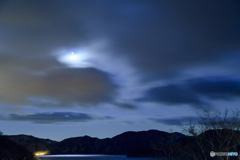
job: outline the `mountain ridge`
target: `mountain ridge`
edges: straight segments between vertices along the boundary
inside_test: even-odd
[[[100,139],[96,137],[92,137],[85,135],[86,136],[73,137],[67,138],[61,141],[55,141],[48,139],[39,138],[29,135],[12,135],[8,136],[10,140],[21,146],[25,147],[32,152],[45,151],[49,151],[49,154],[110,154],[115,155],[120,154],[129,156],[134,157],[148,157],[155,156],[156,152],[153,147],[153,144],[161,139],[166,142],[168,142],[171,136],[178,135],[178,137],[187,137],[179,132],[174,133],[170,133],[162,131],[152,129],[147,131],[130,131],[124,132],[111,138],[106,138]]]

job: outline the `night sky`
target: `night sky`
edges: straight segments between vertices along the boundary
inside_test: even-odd
[[[240,1],[234,0],[116,0],[0,0],[0,131],[8,135],[25,134],[59,141],[66,138],[87,135],[100,138],[112,137],[126,131],[139,131],[153,129],[164,131],[180,131],[179,122],[184,124],[191,119],[197,119],[198,113],[205,109],[212,109],[217,111],[230,110],[240,107]]]

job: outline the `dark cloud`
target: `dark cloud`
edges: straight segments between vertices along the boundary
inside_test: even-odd
[[[110,9],[106,9],[106,12],[110,12],[113,7],[116,12],[104,18],[105,23],[100,25],[94,33],[104,35],[109,37],[114,48],[112,53],[120,54],[130,59],[132,63],[142,74],[146,76],[145,79],[151,79],[162,78],[182,69],[196,65],[211,63],[219,63],[220,57],[224,55],[228,56],[234,56],[227,51],[240,49],[240,30],[239,32],[240,23],[239,19],[240,15],[239,1],[219,1],[216,3],[205,0],[191,2],[186,0],[182,1],[151,1],[137,1],[126,2],[120,5],[117,2],[114,6],[112,3]],[[103,24],[109,24],[106,28]]]
[[[134,110],[138,108],[134,105],[126,103],[114,103],[115,105],[123,109],[125,109]]]
[[[48,124],[52,123],[71,122],[71,123],[76,122],[85,122],[93,120],[101,119],[102,120],[113,119],[113,118],[109,116],[101,117],[95,117],[85,113],[66,112],[54,112],[52,113],[38,113],[30,115],[23,115],[11,114],[10,113],[9,118],[1,118],[2,120],[15,121],[23,121],[37,123],[44,123]]]
[[[145,97],[138,99],[140,101],[150,101],[163,103],[172,105],[177,104],[189,104],[193,106],[201,106],[201,107],[210,105],[212,100],[218,99],[223,100],[228,100],[233,98],[240,97],[240,80],[228,77],[206,77],[202,78],[197,78],[179,82],[178,84],[170,84],[163,86],[152,88],[147,91]],[[210,101],[208,102],[207,100],[206,102],[206,98]],[[205,98],[205,100],[204,101],[201,99]]]
[[[53,103],[51,102],[59,102],[55,104],[59,107],[69,107],[69,105],[75,103],[82,104],[86,103],[93,104],[109,101],[113,101],[112,100],[116,94],[117,85],[114,84],[111,80],[111,76],[105,72],[92,68],[60,68],[44,72],[36,75],[15,73],[17,74],[2,72],[2,76],[5,78],[0,83],[2,90],[0,95],[1,101],[7,103],[13,104],[14,103],[26,104],[29,103],[29,100],[37,106],[43,106],[43,101],[45,107],[52,107]]]
[[[53,50],[59,48],[69,48],[73,47],[77,44],[86,40],[86,35],[83,30],[81,25],[83,17],[82,11],[87,11],[83,8],[87,6],[82,3],[78,3],[78,13],[74,10],[70,11],[71,7],[75,8],[72,2],[68,3],[60,2],[48,1],[34,2],[26,0],[22,2],[16,1],[10,1],[6,2],[2,10],[0,15],[1,19],[1,30],[2,36],[0,40],[4,42],[7,54],[18,54],[31,56],[42,55],[46,55]],[[72,16],[74,13],[78,14],[78,19],[73,19]]]
[[[152,88],[148,90],[145,97],[143,98],[137,99],[140,101],[148,101],[159,102],[171,105],[186,104],[190,104],[195,106],[202,105],[206,105],[206,103],[202,102],[199,98],[197,94],[193,91],[185,84],[176,84],[174,85],[170,84],[165,86]]]
[[[207,97],[211,99],[229,99],[237,97],[240,97],[240,80],[236,79],[231,79],[224,77],[210,77],[206,78],[202,78],[192,79],[185,82],[197,93]]]
[[[200,119],[198,117],[184,116],[186,117],[172,118],[167,119],[155,118],[150,118],[148,119],[154,122],[159,123],[160,123],[168,125],[182,125],[189,124],[189,122],[194,123],[198,122]]]

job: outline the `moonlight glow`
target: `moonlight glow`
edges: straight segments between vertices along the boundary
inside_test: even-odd
[[[70,53],[61,54],[58,58],[59,62],[60,62],[70,67],[74,67],[81,68],[89,67],[91,66],[89,62],[88,63],[89,57],[87,54],[88,53],[82,52],[75,52],[77,53],[72,52]]]

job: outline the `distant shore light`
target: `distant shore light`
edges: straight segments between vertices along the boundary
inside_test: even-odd
[[[40,151],[33,153],[37,156],[41,156],[44,155],[49,154],[49,153],[48,149],[47,151]]]

